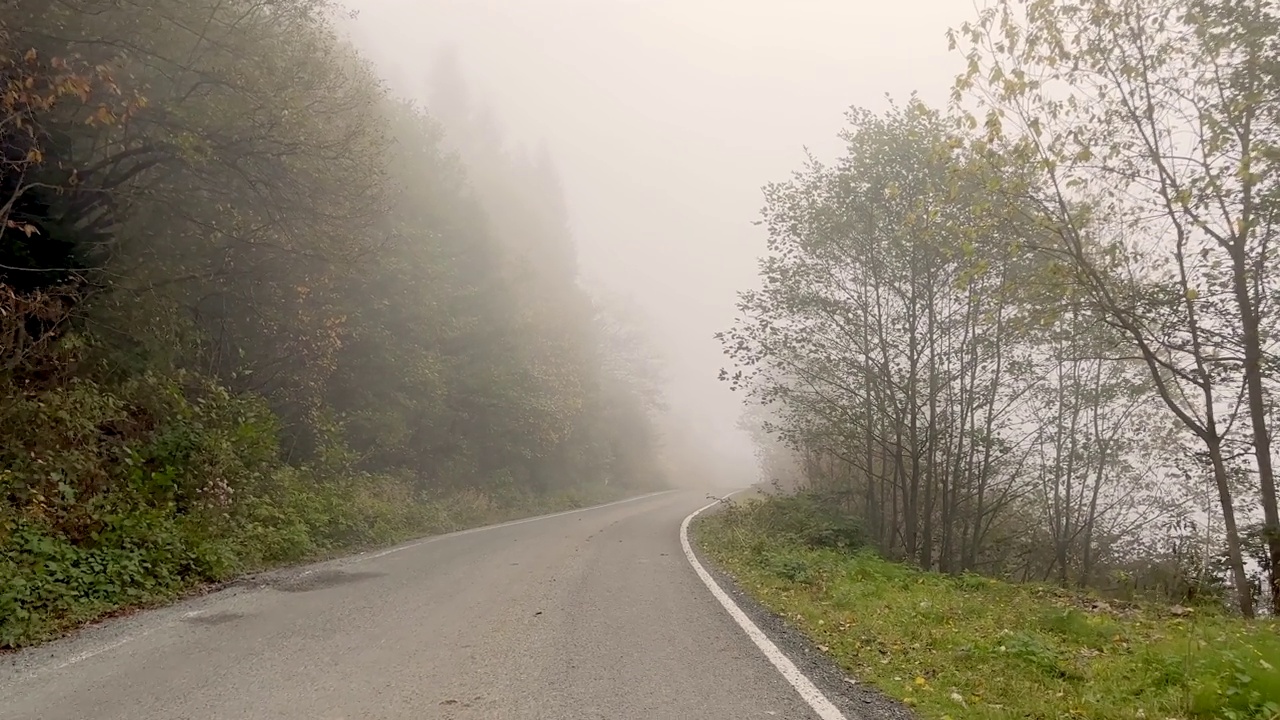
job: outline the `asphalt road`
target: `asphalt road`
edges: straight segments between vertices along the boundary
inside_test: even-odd
[[[0,718],[31,720],[149,720],[283,718],[312,720],[397,719],[698,720],[756,718],[815,720],[818,716],[703,584],[683,552],[678,535],[682,519],[708,502],[706,493],[677,491],[592,509],[430,539],[392,549],[257,577],[201,598],[104,624],[61,641],[0,658]]]

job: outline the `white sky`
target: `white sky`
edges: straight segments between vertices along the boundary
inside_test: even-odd
[[[732,323],[736,291],[755,284],[755,259],[764,249],[762,230],[752,226],[762,202],[759,188],[801,166],[805,146],[826,158],[838,152],[844,110],[852,105],[884,109],[886,92],[902,101],[914,90],[927,102],[941,107],[962,61],[947,50],[944,32],[977,14],[969,0],[345,0],[360,16],[353,25],[357,41],[398,91],[421,98],[427,68],[439,47],[453,45],[476,92],[488,99],[505,128],[514,137],[547,143],[561,170],[586,283],[631,297],[648,315],[668,365],[670,403],[715,458],[726,466],[755,471],[748,440],[735,429],[740,400],[714,379],[725,358],[711,335]]]

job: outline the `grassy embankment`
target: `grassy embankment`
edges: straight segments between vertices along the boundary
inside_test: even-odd
[[[159,604],[242,574],[396,543],[411,538],[604,502],[642,491],[624,486],[573,486],[538,494],[510,485],[447,485],[428,493],[412,475],[362,472],[336,432],[304,465],[283,462],[279,422],[261,398],[231,394],[212,382],[190,376],[173,378],[150,375],[115,386],[78,381],[57,390],[5,398],[0,410],[0,549],[0,651],[38,643],[83,623],[124,611]]]
[[[1008,718],[1064,718],[1117,719],[1220,718],[1228,720],[1274,720],[1280,717],[1280,623],[1270,619],[1249,622],[1200,607],[1187,612],[1160,605],[1111,602],[1050,586],[1008,583],[971,575],[952,577],[890,563],[863,549],[857,526],[823,515],[802,498],[739,503],[698,523],[697,539],[709,557],[734,576],[744,589],[806,634],[854,677],[915,708],[922,718],[961,720]]]

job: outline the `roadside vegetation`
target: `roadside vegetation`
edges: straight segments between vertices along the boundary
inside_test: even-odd
[[[1210,602],[1187,606],[1145,601],[1126,601],[1044,583],[1013,583],[968,573],[949,576],[887,561],[870,548],[860,526],[811,495],[739,502],[707,516],[695,527],[700,546],[762,604],[805,633],[855,678],[914,708],[923,719],[1089,718],[1093,719],[1180,718],[1271,720],[1280,716],[1280,623],[1273,619],[1245,620]]]
[[[916,96],[881,113],[852,109],[839,158],[810,161],[789,179],[766,186],[762,223],[770,244],[759,266],[759,288],[740,293],[738,321],[720,336],[732,364],[721,377],[746,397],[768,479],[818,492],[865,529],[868,543],[886,558],[953,575],[968,573],[1186,602],[1215,597],[1245,618],[1280,609],[1280,523],[1271,439],[1280,413],[1280,304],[1280,7],[1274,2],[1225,0],[995,0],[949,38],[968,63],[947,108],[932,108]]]
[[[662,482],[656,443],[654,371],[632,325],[578,287],[575,255],[552,156],[507,142],[453,60],[444,57],[423,70],[420,98],[396,98],[333,28],[338,7],[318,0],[0,0],[0,649],[26,645],[103,614],[155,602],[238,573],[461,527],[635,494]]]
[[[716,515],[702,527],[704,546],[765,603],[806,630],[854,675],[920,707],[929,717],[1280,718],[1280,655],[1274,619],[1280,610],[1280,526],[1272,440],[1280,413],[1280,305],[1280,5],[1262,0],[993,0],[948,38],[967,64],[946,107],[931,107],[915,95],[883,112],[851,109],[840,157],[811,160],[786,180],[765,186],[761,224],[769,235],[757,288],[739,293],[739,319],[719,337],[731,362],[720,377],[745,396],[766,478],[805,499],[772,501]]]

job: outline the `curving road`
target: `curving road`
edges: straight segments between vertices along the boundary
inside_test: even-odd
[[[679,531],[682,519],[708,502],[706,493],[675,491],[595,508],[428,539],[388,550],[254,578],[202,598],[105,624],[62,641],[0,658],[0,718],[30,720],[148,720],[282,718],[305,720],[408,719],[684,720],[758,718],[814,720],[845,717],[816,712],[703,583],[683,551]]]

